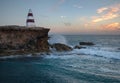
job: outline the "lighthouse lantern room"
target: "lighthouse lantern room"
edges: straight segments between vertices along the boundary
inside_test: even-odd
[[[31,9],[30,8],[27,16],[26,25],[28,27],[35,27],[35,21],[33,17],[33,14]]]

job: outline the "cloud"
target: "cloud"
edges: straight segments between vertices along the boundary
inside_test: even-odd
[[[82,6],[78,5],[73,5],[73,7],[81,9],[79,8],[84,8]]]
[[[65,16],[60,16],[62,19],[67,17]]]
[[[65,2],[65,0],[59,0],[61,3]]]
[[[95,23],[107,20],[113,19],[120,16],[120,4],[115,5],[110,7],[104,7],[97,10],[97,12],[99,16],[93,16],[93,18],[92,22],[96,22]]]
[[[66,26],[71,26],[71,23],[67,22],[63,24]]]
[[[120,23],[116,22],[115,23],[105,24],[107,25],[103,25],[101,26],[105,29],[112,30],[117,30],[115,29],[120,30]]]
[[[48,10],[52,11],[56,11],[59,7],[59,6],[63,4],[66,0],[59,0]]]
[[[108,8],[103,7],[103,8],[98,9],[97,12],[97,13],[101,13],[108,9]]]
[[[119,14],[109,13],[104,15],[103,15],[95,18],[93,21],[94,22],[98,22],[108,20],[113,19],[119,16]]]

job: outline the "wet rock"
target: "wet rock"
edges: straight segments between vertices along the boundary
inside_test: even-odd
[[[51,45],[51,48],[55,48],[56,50],[57,51],[61,51],[59,52],[64,51],[70,51],[74,50],[70,47],[64,44],[58,43],[54,43],[56,44]]]
[[[78,44],[82,45],[86,45],[90,46],[95,45],[94,43],[90,42],[81,42]]]
[[[73,48],[76,49],[80,49],[85,48],[87,47],[84,47],[77,45]]]

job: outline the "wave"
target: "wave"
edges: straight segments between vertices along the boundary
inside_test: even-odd
[[[74,49],[73,51],[69,52],[54,52],[49,54],[51,55],[44,54],[44,56],[41,57],[44,57],[45,56],[45,58],[51,58],[55,59],[59,58],[64,59],[71,58],[75,58],[77,54],[78,55],[83,55],[81,56],[85,55],[83,56],[87,55],[101,57],[107,58],[120,59],[120,52],[113,52],[104,50],[100,50],[96,49],[84,48],[86,49]],[[25,56],[19,55],[13,55],[0,57],[0,59],[5,59],[14,58],[29,57],[35,57],[31,55],[33,54],[29,54],[27,55],[23,55]],[[42,56],[41,55],[40,53],[39,55],[35,55],[38,57]]]
[[[46,59],[52,59],[50,58],[55,59],[71,59],[77,57],[74,55],[70,55],[62,53],[62,54],[57,55],[59,54],[53,54],[45,56]]]
[[[73,51],[71,52],[74,53],[80,54],[91,55],[98,56],[107,58],[120,59],[120,52],[110,51],[102,50],[96,49],[87,48],[83,49],[76,49]]]
[[[48,42],[51,44],[58,43],[67,44],[67,42],[66,38],[62,35],[52,35],[49,40]]]
[[[32,54],[29,54],[25,55],[13,55],[5,56],[1,56],[0,59],[6,59],[17,58],[30,57],[32,57]]]

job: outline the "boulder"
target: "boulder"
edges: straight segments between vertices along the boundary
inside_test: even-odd
[[[117,49],[120,50],[120,48]]]
[[[89,45],[87,46],[96,45],[94,43],[90,42],[81,42],[78,44],[83,45]]]
[[[87,47],[84,47],[77,45],[73,48],[76,49],[80,49],[85,48]]]
[[[70,47],[64,44],[58,43],[54,43],[56,44],[51,45],[51,48],[55,48],[56,50],[57,51],[61,51],[59,52],[64,51],[70,51],[74,50]]]

